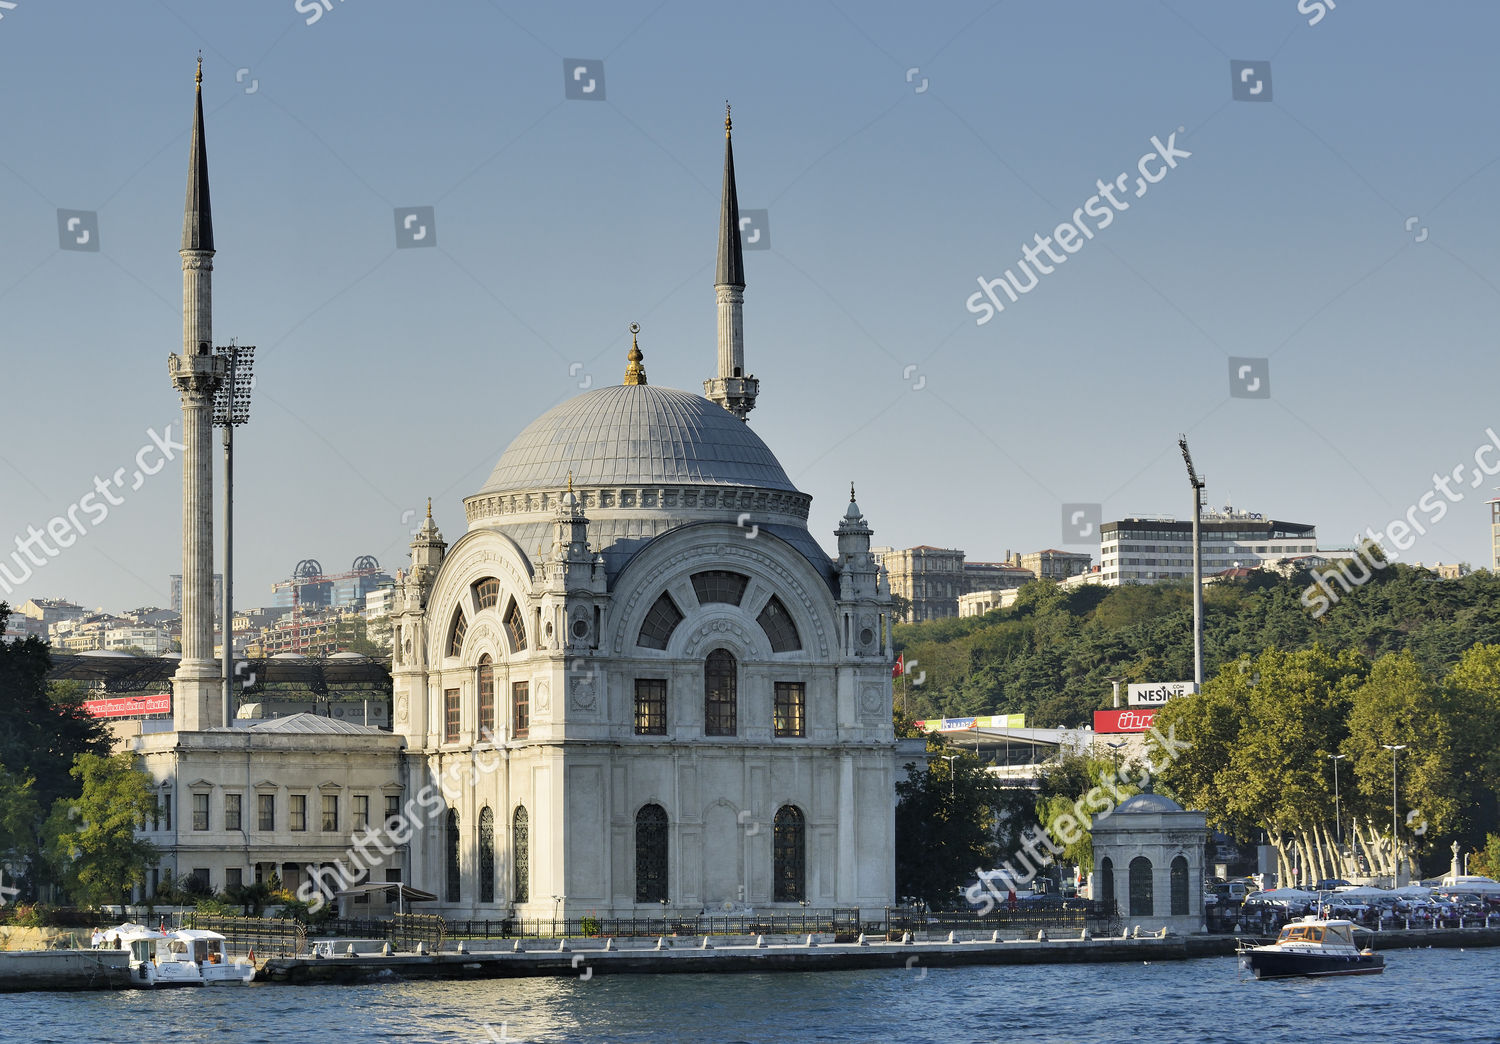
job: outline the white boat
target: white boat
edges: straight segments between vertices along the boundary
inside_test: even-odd
[[[1350,920],[1310,917],[1285,925],[1275,943],[1241,949],[1241,969],[1252,972],[1257,979],[1283,978],[1304,976],[1315,977],[1378,974],[1384,971],[1384,957],[1367,949],[1362,950],[1354,942],[1355,924]]]
[[[181,976],[184,982],[195,977],[199,985],[244,985],[249,983],[254,973],[254,966],[248,961],[230,961],[224,950],[225,937],[216,932],[201,930],[181,930],[169,933],[165,946],[158,945],[158,973],[163,979],[162,985],[172,984],[165,979]]]

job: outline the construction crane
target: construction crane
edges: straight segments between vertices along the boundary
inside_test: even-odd
[[[300,652],[307,646],[300,629],[300,606],[303,587],[331,586],[341,581],[354,580],[378,574],[383,571],[374,555],[361,555],[354,560],[350,570],[334,574],[324,574],[320,563],[313,559],[302,560],[297,563],[289,580],[277,582],[272,585],[273,595],[290,587],[292,594],[292,612],[293,648]]]
[[[1194,684],[1201,688],[1203,681],[1203,635],[1201,522],[1202,492],[1206,485],[1206,480],[1198,476],[1191,457],[1185,434],[1180,434],[1179,443],[1193,493],[1193,520],[1192,527],[1193,549],[1193,628],[1194,650]]]

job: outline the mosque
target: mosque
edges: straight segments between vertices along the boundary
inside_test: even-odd
[[[184,416],[183,659],[174,680],[173,731],[135,740],[168,815],[147,825],[169,869],[205,874],[214,888],[276,872],[286,884],[326,883],[320,872],[338,866],[340,879],[403,881],[438,897],[421,909],[456,917],[578,917],[812,906],[877,910],[893,903],[896,748],[892,727],[892,601],[852,488],[831,558],[807,528],[810,504],[748,421],[760,384],[744,370],[744,268],[728,115],[716,269],[717,367],[700,394],[650,385],[634,326],[622,384],[588,391],[545,412],[510,442],[484,485],[463,501],[468,529],[449,545],[429,515],[412,542],[410,567],[398,576],[392,627],[392,731],[299,715],[230,729],[219,704],[220,669],[212,656],[212,462],[207,408],[223,374],[211,342],[212,225],[199,75],[183,241],[184,349],[170,361]]]

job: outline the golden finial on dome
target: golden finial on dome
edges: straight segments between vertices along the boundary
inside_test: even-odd
[[[572,494],[573,491],[573,473],[570,467],[567,477],[567,491]]]
[[[732,129],[731,110],[730,103],[726,99],[726,113],[725,124],[726,138],[729,137]]]
[[[855,485],[851,480],[851,485],[850,502],[853,503],[855,502]]]
[[[426,516],[428,520],[432,520],[432,502],[430,496],[427,499],[427,505]]]
[[[636,337],[640,329],[639,324],[632,322],[629,328],[632,335],[632,347],[628,355],[628,361],[623,382],[626,386],[647,384],[646,372],[642,364],[643,360],[643,355],[639,349]]]
[[[202,54],[200,49],[198,54],[197,63],[196,83],[201,90],[202,76]]]

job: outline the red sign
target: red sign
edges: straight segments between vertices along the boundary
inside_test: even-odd
[[[136,716],[171,712],[171,693],[165,693],[151,696],[110,698],[85,701],[83,705],[88,712],[94,716],[102,718]]]
[[[1157,708],[1143,709],[1105,710],[1094,712],[1094,732],[1099,733],[1136,733],[1148,731],[1157,712]]]

